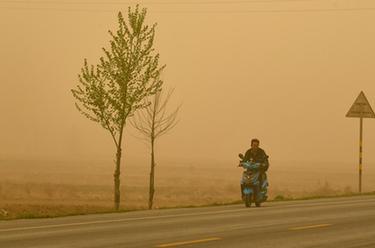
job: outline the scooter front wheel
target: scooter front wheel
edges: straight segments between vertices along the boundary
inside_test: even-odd
[[[246,208],[247,207],[251,207],[251,202],[252,204],[251,200],[252,196],[251,198],[251,194],[245,194],[245,199],[244,200]]]

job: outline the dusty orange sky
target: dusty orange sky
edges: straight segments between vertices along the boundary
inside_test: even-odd
[[[178,126],[168,135],[161,138],[158,148],[158,158],[197,160],[211,158],[224,161],[236,160],[237,153],[246,151],[252,137],[257,137],[273,160],[339,161],[357,161],[359,120],[345,118],[345,114],[362,89],[375,108],[375,10],[278,12],[273,10],[372,8],[371,1],[338,0],[334,1],[286,1],[262,3],[214,4],[162,4],[162,0],[155,4],[143,5],[149,8],[148,23],[157,22],[156,47],[167,67],[163,76],[167,85],[176,87],[173,104],[183,103]],[[115,150],[109,134],[98,125],[82,117],[75,108],[70,89],[77,85],[77,75],[86,57],[93,64],[102,55],[101,47],[107,46],[109,38],[106,30],[115,28],[117,11],[127,9],[115,4],[85,4],[91,1],[81,1],[77,4],[56,4],[57,0],[52,3],[0,3],[0,114],[0,159],[112,159]],[[364,142],[365,162],[375,166],[375,120],[364,121]],[[127,159],[148,159],[147,146],[129,134],[135,132],[128,129],[125,145]]]

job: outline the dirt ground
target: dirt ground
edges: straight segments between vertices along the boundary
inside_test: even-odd
[[[84,213],[109,211],[112,206],[113,165],[111,161],[19,161],[2,160],[0,164],[0,208],[6,211],[8,215],[13,215],[29,217],[44,215],[61,215],[73,213]],[[241,169],[236,167],[236,161],[226,163],[222,162],[193,162],[177,163],[162,161],[157,165],[155,208],[201,205],[232,202],[239,200],[239,182],[241,174]],[[272,162],[268,173],[270,184],[269,195],[271,199],[277,197],[301,197],[335,195],[345,193],[356,192],[358,180],[357,169],[355,164],[336,163]],[[147,207],[148,173],[147,166],[129,162],[124,165],[122,173],[122,208],[127,209],[142,209]],[[364,169],[363,186],[364,191],[375,191],[375,170],[374,165],[370,164]]]

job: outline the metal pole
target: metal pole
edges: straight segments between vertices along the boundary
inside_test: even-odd
[[[362,164],[363,148],[362,150],[363,144],[363,119],[361,116],[360,121],[360,132],[359,149],[359,193],[363,192],[362,191]]]

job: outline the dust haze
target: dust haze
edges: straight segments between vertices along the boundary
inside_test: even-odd
[[[362,89],[371,103],[375,107],[375,35],[373,24],[375,20],[374,11],[346,11],[280,12],[267,10],[283,10],[375,7],[371,1],[352,2],[338,1],[327,3],[323,1],[307,1],[297,3],[290,2],[218,5],[144,4],[148,9],[147,23],[157,22],[156,47],[161,56],[161,62],[167,65],[163,75],[166,85],[175,88],[171,109],[181,103],[180,122],[170,134],[161,138],[157,145],[157,184],[156,201],[159,206],[198,204],[236,200],[239,196],[240,169],[236,168],[237,154],[249,148],[251,138],[257,137],[270,157],[270,195],[315,192],[321,189],[348,191],[357,189],[357,172],[359,120],[344,116]],[[110,38],[107,31],[116,28],[116,14],[120,9],[125,13],[128,5],[84,5],[79,5],[30,4],[26,6],[0,3],[0,114],[0,147],[1,199],[16,202],[26,199],[84,202],[93,204],[100,201],[111,204],[114,149],[110,135],[97,124],[87,120],[76,110],[70,90],[77,84],[77,76],[85,58],[96,64]],[[149,147],[137,138],[134,130],[126,128],[122,180],[125,191],[125,205],[146,205],[149,158]],[[375,129],[375,121],[367,118],[364,123],[364,191],[373,191],[375,186]],[[193,188],[197,194],[178,198],[178,191],[191,193]],[[17,193],[7,194],[9,188],[16,189]],[[52,193],[45,190],[52,184]]]

